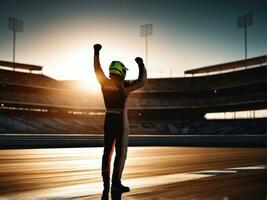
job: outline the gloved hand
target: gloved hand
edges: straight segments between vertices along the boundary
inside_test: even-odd
[[[96,44],[92,47],[94,47],[95,54],[99,54],[100,49],[101,51],[102,46],[100,44]]]
[[[136,57],[135,60],[137,63],[138,64],[142,64],[143,63],[143,59],[140,57]]]

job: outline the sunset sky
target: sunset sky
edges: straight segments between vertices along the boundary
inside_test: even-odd
[[[137,66],[133,59],[137,56],[145,57],[145,39],[139,36],[139,26],[148,23],[153,23],[153,36],[149,38],[149,60],[148,73],[149,77],[169,77],[171,72],[173,76],[183,76],[183,72],[188,69],[226,62],[244,58],[244,31],[236,28],[236,17],[249,12],[253,12],[255,24],[248,29],[248,57],[252,57],[267,54],[267,4],[265,0],[226,0],[222,1],[214,0],[182,0],[170,1],[158,0],[148,1],[138,0],[132,1],[71,0],[0,0],[0,45],[0,60],[12,60],[12,32],[7,30],[7,17],[16,17],[25,21],[25,33],[17,33],[16,61],[44,66],[43,73],[57,79],[71,79],[94,80],[92,63],[93,51],[92,47],[94,43],[101,43],[103,47],[101,54],[101,63],[106,73],[111,60],[120,60],[130,69],[126,79],[137,78]]]

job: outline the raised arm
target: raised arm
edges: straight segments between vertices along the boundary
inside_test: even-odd
[[[98,80],[101,85],[106,79],[107,79],[102,69],[100,64],[99,53],[102,47],[100,44],[95,44],[94,47],[94,69]]]
[[[133,91],[144,86],[145,82],[147,78],[147,72],[143,62],[142,58],[138,57],[134,60],[137,62],[139,68],[139,72],[138,79],[133,81],[124,81],[124,84],[125,92],[128,94]]]

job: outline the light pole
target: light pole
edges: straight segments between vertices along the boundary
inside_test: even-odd
[[[24,22],[23,20],[11,17],[8,17],[8,29],[9,31],[13,31],[13,62],[15,62],[15,50],[16,36],[16,32],[23,32],[24,30]]]
[[[248,13],[246,14],[245,14],[241,16],[237,17],[237,28],[240,29],[238,28],[242,28],[244,29],[244,33],[245,47],[245,59],[247,59],[247,27],[252,26],[254,22],[253,19],[253,15],[252,13]]]
[[[144,24],[146,25],[141,25],[140,28],[140,35],[141,37],[145,37],[146,39],[145,43],[146,45],[146,65],[148,68],[148,37],[151,36],[152,36],[153,32],[153,24]]]

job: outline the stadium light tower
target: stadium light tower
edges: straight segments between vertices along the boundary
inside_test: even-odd
[[[242,28],[244,29],[244,33],[245,47],[245,59],[247,59],[247,27],[252,26],[254,22],[253,18],[253,14],[252,13],[249,13],[245,14],[241,16],[237,17],[237,27],[238,29]]]
[[[24,32],[24,22],[23,20],[12,17],[8,17],[8,29],[9,31],[13,31],[13,62],[15,62],[15,50],[16,36],[16,32]]]
[[[153,24],[144,24],[146,25],[141,25],[140,28],[140,35],[141,37],[145,37],[146,39],[145,43],[146,45],[146,65],[148,68],[148,37],[151,36],[152,36],[153,32]]]

